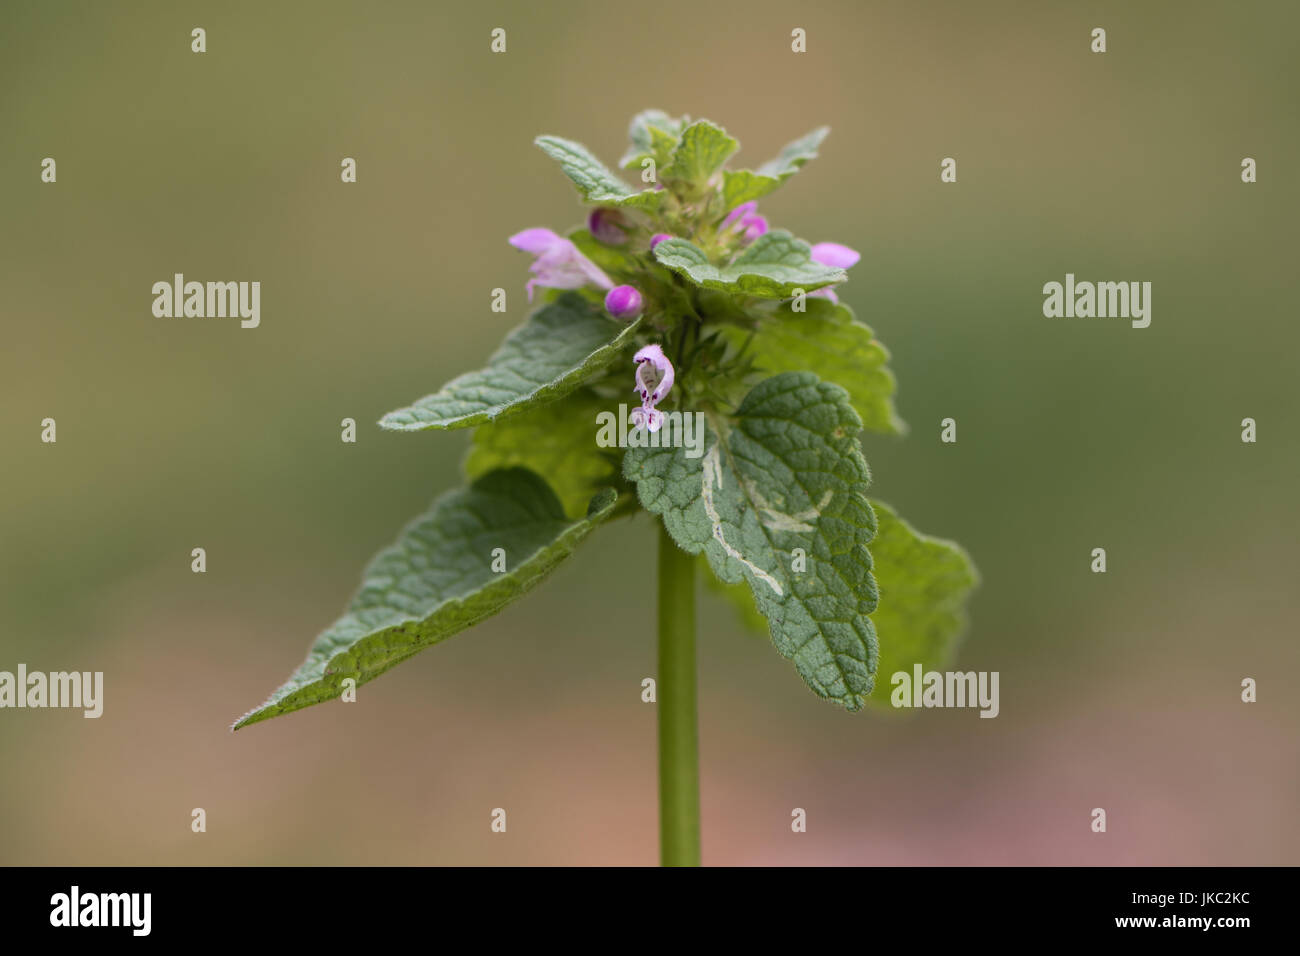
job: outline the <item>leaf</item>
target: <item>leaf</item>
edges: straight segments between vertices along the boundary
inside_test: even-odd
[[[738,142],[719,127],[706,120],[700,120],[685,128],[677,145],[670,164],[659,173],[665,183],[685,183],[687,194],[695,194],[704,188],[714,173],[718,171],[738,148]]]
[[[547,477],[569,516],[583,515],[591,497],[601,488],[615,485],[621,478],[618,467],[619,449],[601,450],[596,443],[598,428],[595,416],[609,408],[610,402],[585,387],[561,399],[476,429],[464,466],[467,477],[472,479],[498,468],[520,466]]]
[[[895,377],[887,365],[889,353],[874,336],[870,328],[858,321],[849,307],[820,297],[809,297],[805,299],[806,312],[792,312],[792,303],[783,303],[774,315],[760,320],[751,340],[750,332],[742,328],[726,327],[720,334],[739,349],[749,339],[746,353],[756,370],[770,375],[782,372],[815,369],[820,376],[845,388],[866,429],[884,434],[905,434],[907,427],[894,408]]]
[[[702,578],[706,588],[724,599],[732,605],[745,629],[761,635],[767,635],[769,631],[767,620],[760,614],[755,606],[752,592],[744,580],[733,583],[722,582],[711,570],[707,557],[702,553],[697,558],[699,574]]]
[[[772,230],[762,235],[745,249],[731,264],[719,267],[710,263],[703,251],[688,241],[680,238],[667,239],[657,244],[653,251],[658,261],[668,268],[688,278],[698,286],[739,294],[768,298],[788,298],[799,288],[810,291],[848,279],[845,272],[813,262],[810,257],[810,245],[783,230]]]
[[[821,143],[829,132],[829,127],[821,127],[784,146],[777,157],[762,164],[757,171],[743,170],[730,170],[724,173],[723,194],[726,208],[730,210],[745,202],[758,199],[774,191],[803,166],[807,161],[816,157]]]
[[[979,581],[978,573],[966,552],[955,543],[918,533],[887,504],[873,500],[872,505],[878,521],[876,536],[871,546],[880,601],[872,617],[879,640],[879,680],[869,702],[890,707],[891,675],[902,670],[910,674],[914,664],[922,664],[924,671],[945,667],[968,624],[966,602]]]
[[[680,138],[684,119],[675,119],[660,110],[647,110],[635,115],[629,127],[630,148],[619,162],[624,169],[639,165],[642,159],[648,156],[654,159],[657,167],[667,165]]]
[[[523,468],[493,471],[467,487],[442,495],[427,513],[408,526],[393,545],[378,554],[367,569],[361,588],[344,615],[315,640],[304,663],[265,703],[237,720],[231,730],[341,696],[344,678],[354,678],[358,687],[421,650],[487,618],[528,591],[570,555],[591,530],[610,513],[617,495],[609,488],[593,499],[586,517],[576,521],[566,520],[559,501],[543,479]],[[494,548],[505,549],[506,572],[492,571]]]
[[[807,372],[790,372],[760,382],[744,399],[730,425],[711,418],[701,458],[687,458],[684,447],[630,448],[624,458],[624,476],[635,483],[644,508],[661,516],[674,541],[693,555],[704,551],[714,572],[725,584],[746,580],[779,652],[791,660],[812,691],[856,711],[872,690],[877,661],[876,637],[868,616],[877,604],[869,545],[876,523],[865,493],[871,477],[856,438],[861,424],[843,389]],[[796,548],[806,555],[806,570],[794,571]]]
[[[873,706],[891,707],[892,675],[901,671],[911,675],[917,663],[926,671],[945,668],[968,625],[966,604],[980,577],[968,555],[955,543],[921,534],[882,501],[870,500],[877,522],[877,532],[870,546],[879,597],[878,607],[871,615],[879,645],[878,680],[867,702]],[[766,634],[767,624],[756,608],[751,590],[742,584],[726,584],[709,571],[703,571],[707,587],[731,602],[745,628]]]
[[[575,184],[588,203],[612,206],[628,206],[645,209],[657,208],[662,199],[662,192],[653,188],[641,191],[634,190],[607,168],[581,144],[553,136],[539,136],[534,142],[545,152],[560,163],[564,172]]]
[[[587,378],[614,362],[634,337],[640,320],[624,326],[596,312],[580,295],[569,292],[534,312],[521,326],[511,332],[485,368],[459,376],[439,390],[408,407],[390,412],[379,421],[382,427],[392,430],[450,429],[477,425],[554,400],[578,388]]]

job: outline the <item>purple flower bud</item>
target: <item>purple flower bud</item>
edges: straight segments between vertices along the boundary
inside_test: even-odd
[[[652,236],[648,247],[653,250],[657,244],[667,239],[673,238],[670,234],[660,233]]]
[[[622,221],[617,212],[607,209],[597,208],[590,213],[588,219],[588,228],[592,236],[598,241],[607,245],[621,245],[627,243],[627,235],[621,227]]]
[[[621,285],[613,288],[607,293],[605,300],[605,306],[610,315],[617,319],[624,320],[632,320],[641,314],[643,302],[642,297],[636,288],[630,285]]]

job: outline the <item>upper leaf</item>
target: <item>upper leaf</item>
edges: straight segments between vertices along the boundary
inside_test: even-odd
[[[784,146],[777,157],[762,164],[757,171],[743,170],[731,170],[724,174],[723,192],[726,208],[731,209],[745,202],[758,199],[774,191],[809,160],[816,157],[819,146],[829,132],[829,127],[821,127]]]
[[[634,337],[640,320],[625,327],[596,312],[587,301],[575,293],[567,293],[536,311],[507,337],[484,369],[461,375],[430,395],[405,408],[387,413],[380,422],[381,427],[394,430],[449,429],[481,424],[561,397],[577,388],[585,379],[614,362]]]
[[[896,389],[895,377],[887,365],[889,353],[874,336],[871,329],[857,320],[847,306],[819,297],[809,297],[805,299],[806,312],[793,312],[791,303],[783,303],[774,315],[760,320],[750,340],[750,330],[734,327],[723,328],[721,334],[738,347],[749,341],[747,353],[757,371],[769,374],[808,369],[816,370],[821,377],[845,388],[866,429],[885,434],[904,434],[907,427],[896,412],[893,399]]]
[[[675,119],[660,110],[647,110],[635,115],[629,127],[630,147],[620,161],[620,165],[625,168],[639,164],[642,159],[649,156],[661,167],[667,164],[680,138],[684,119]]]
[[[842,389],[808,372],[780,374],[757,385],[741,403],[731,427],[714,419],[709,421],[702,458],[688,459],[685,448],[630,448],[624,458],[624,475],[636,483],[642,506],[661,516],[674,541],[693,554],[704,550],[715,573],[726,583],[747,580],[759,611],[767,618],[774,644],[816,693],[855,711],[872,689],[877,663],[876,637],[868,616],[877,604],[869,543],[875,531],[875,519],[865,493],[871,477],[855,436],[862,425]]]
[[[483,620],[534,587],[572,552],[593,527],[609,515],[617,496],[611,488],[592,499],[587,516],[576,521],[567,520],[559,502],[544,480],[523,468],[490,472],[467,487],[440,496],[430,511],[407,527],[393,545],[378,554],[365,573],[362,587],[343,616],[315,640],[304,663],[265,703],[237,720],[232,730],[340,696],[345,678],[353,678],[358,687],[423,649]],[[493,571],[494,550],[504,549],[505,572]]]
[[[598,489],[619,483],[618,449],[604,450],[596,446],[597,416],[611,404],[586,388],[581,388],[561,399],[475,430],[472,445],[464,463],[467,477],[474,478],[501,467],[522,466],[546,477],[570,516],[581,515]]]
[[[738,148],[738,142],[719,127],[706,120],[700,120],[686,127],[674,151],[670,164],[661,171],[661,177],[665,182],[685,186],[684,192],[688,195],[697,193],[707,186],[709,180]]]
[[[921,664],[925,671],[945,666],[967,625],[966,601],[980,579],[968,555],[955,543],[919,533],[890,507],[873,499],[872,505],[878,521],[876,537],[871,544],[880,602],[872,617],[880,643],[880,679],[869,700],[874,705],[890,706],[891,676],[901,670],[911,675],[914,664]]]
[[[563,170],[578,188],[587,202],[610,206],[628,206],[645,209],[656,208],[662,200],[661,192],[652,188],[641,191],[634,190],[605,166],[581,144],[553,136],[540,136],[534,141],[542,150],[560,163]]]
[[[702,250],[685,239],[671,238],[658,243],[652,251],[660,263],[705,288],[765,298],[789,298],[797,288],[810,291],[846,280],[847,274],[842,270],[822,265],[811,260],[809,244],[783,230],[772,230],[765,233],[748,246],[728,265],[714,266]]]

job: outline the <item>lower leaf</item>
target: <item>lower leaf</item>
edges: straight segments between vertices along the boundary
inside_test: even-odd
[[[572,553],[592,529],[610,514],[617,496],[611,488],[592,498],[585,518],[568,520],[557,497],[542,478],[523,468],[491,471],[465,488],[446,493],[435,502],[430,511],[408,526],[393,545],[378,554],[365,573],[362,587],[343,616],[315,640],[303,665],[263,704],[237,720],[231,730],[341,696],[346,678],[362,685],[421,650],[487,618],[534,587]]]

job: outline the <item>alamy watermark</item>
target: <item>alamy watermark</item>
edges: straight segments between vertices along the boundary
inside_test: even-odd
[[[50,926],[57,927],[129,927],[135,937],[148,936],[151,931],[151,893],[82,893],[78,885],[72,885],[69,893],[57,893],[51,896]]]
[[[1067,272],[1064,284],[1052,280],[1045,284],[1042,291],[1044,296],[1043,315],[1050,318],[1105,318],[1110,317],[1131,319],[1132,328],[1147,328],[1151,323],[1151,307],[1152,285],[1150,281],[1117,282],[1105,281],[1100,282],[1082,281],[1076,282],[1074,274]]]
[[[912,673],[901,671],[895,672],[890,679],[894,689],[891,694],[891,704],[896,708],[951,708],[980,707],[980,718],[995,718],[999,712],[999,672],[950,672],[924,671],[920,663],[914,665]]]
[[[153,315],[160,318],[214,318],[239,317],[241,328],[257,328],[260,323],[260,281],[212,282],[185,281],[184,274],[177,273],[171,282],[164,280],[153,283],[152,293],[155,297],[152,309]]]
[[[704,412],[656,411],[655,428],[641,423],[646,420],[638,414],[644,410],[639,406],[630,410],[628,404],[620,404],[618,413],[603,410],[596,415],[597,434],[596,445],[602,448],[658,448],[683,447],[687,458],[698,459],[704,455],[705,427]]]
[[[103,712],[103,672],[28,672],[26,664],[18,663],[17,672],[0,671],[0,708],[83,708],[85,718],[99,718]]]

